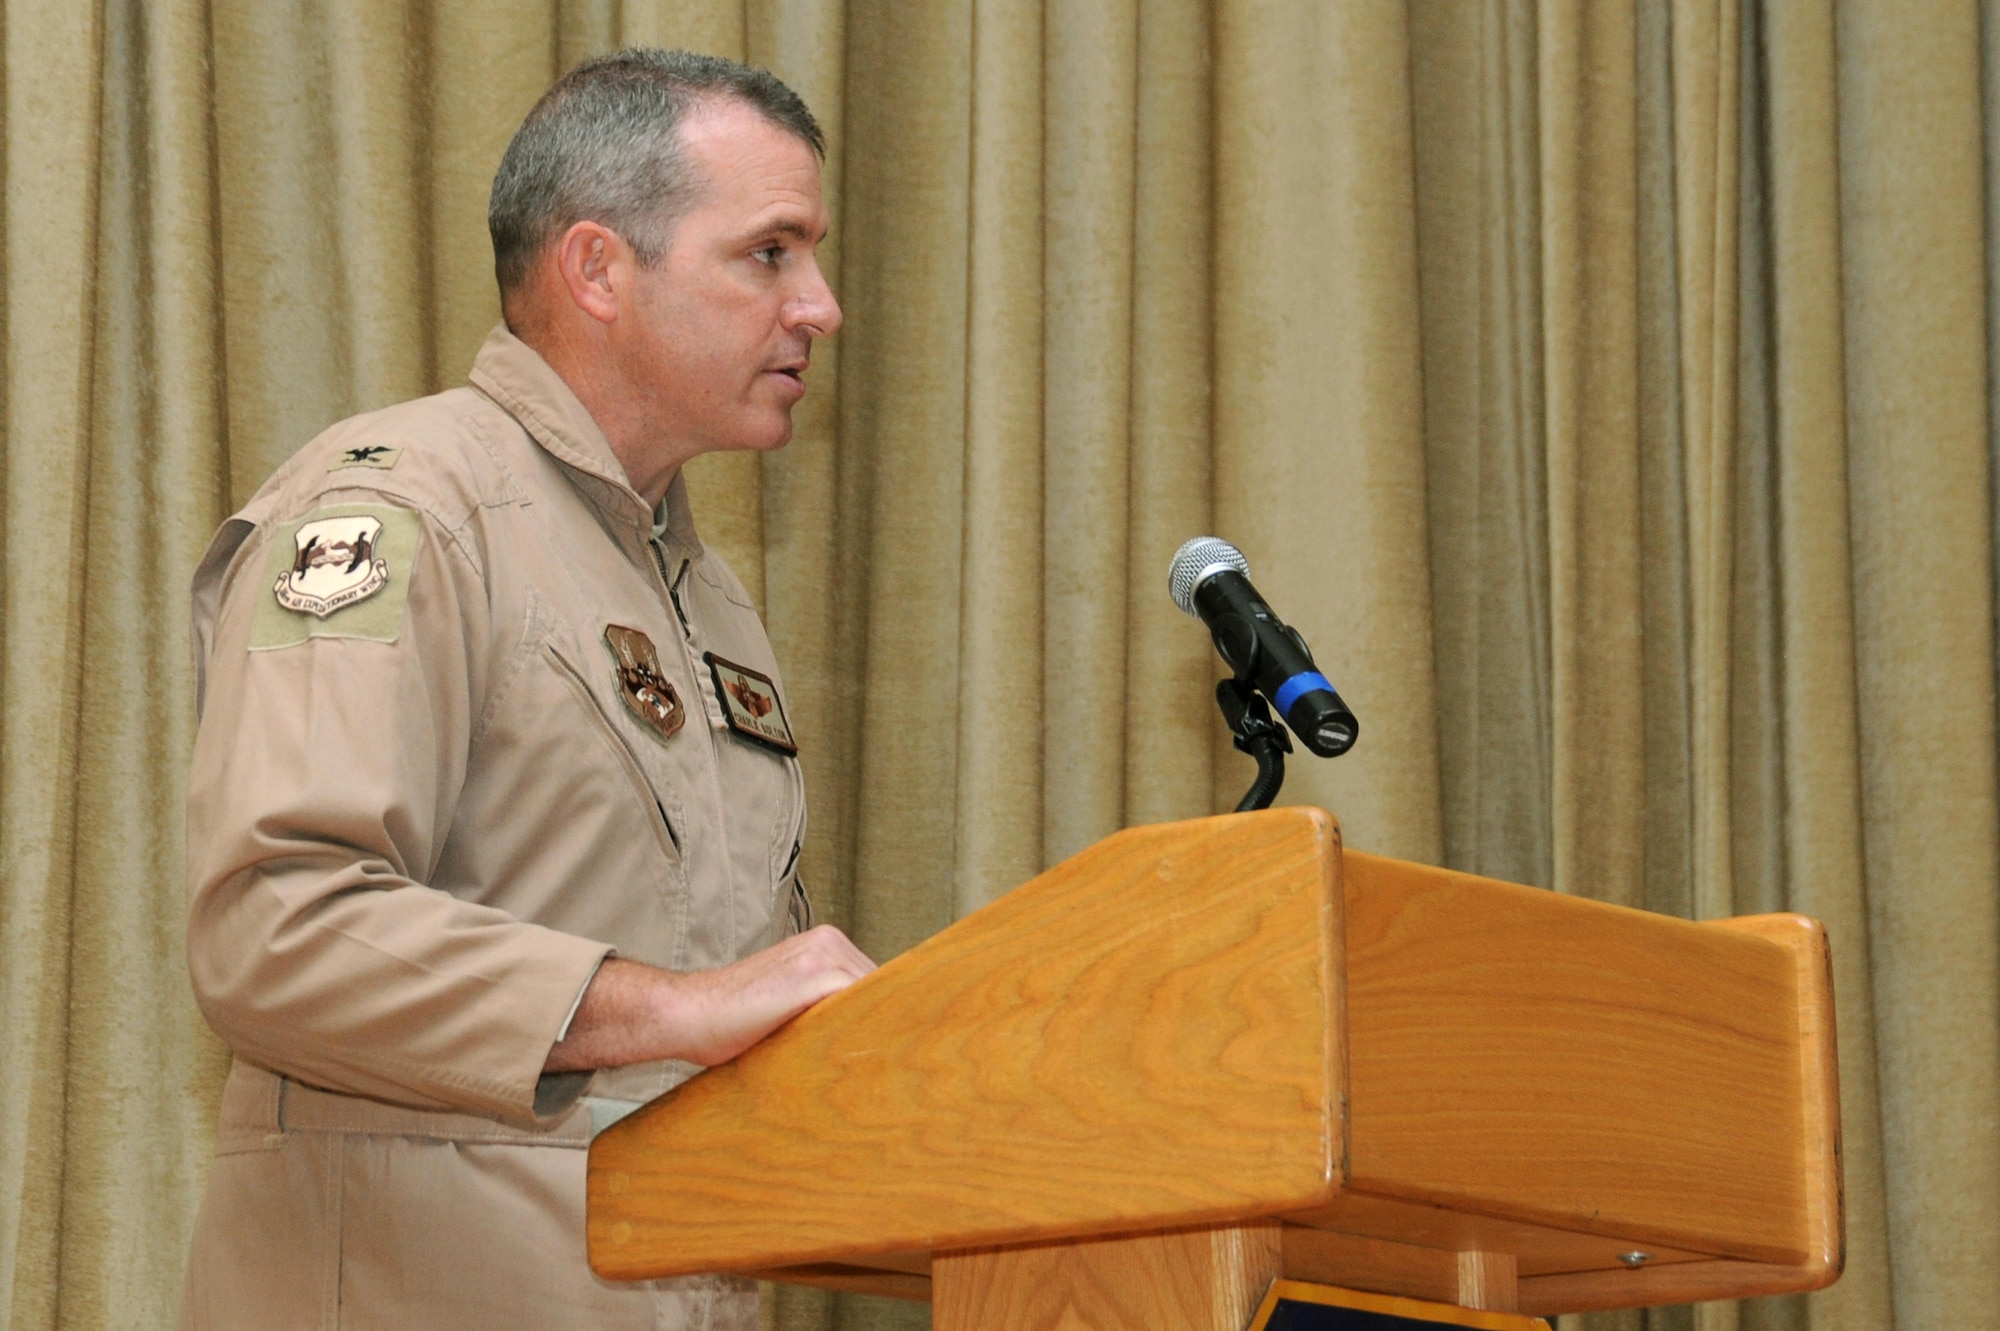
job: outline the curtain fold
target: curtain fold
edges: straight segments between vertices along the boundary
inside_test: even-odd
[[[1421,0],[1411,6],[1412,88],[1428,514],[1445,862],[1501,879],[1547,886],[1552,881],[1547,476],[1543,429],[1541,218],[1536,10],[1527,0],[1489,5]]]
[[[1691,781],[1697,793],[1693,821],[1692,914],[1706,919],[1734,914],[1732,696],[1736,640],[1737,395],[1738,177],[1740,15],[1736,4],[1723,0],[1677,3],[1672,14],[1673,123],[1681,412],[1690,593]]]
[[[2000,1110],[1995,938],[1999,936],[1996,848],[1993,616],[1984,286],[1991,253],[1983,216],[1978,10],[1971,3],[1931,5],[1920,21],[1906,23],[1842,6],[1838,13],[1842,275],[1861,804],[1896,1323],[1941,1324],[2000,1306],[1987,1228],[2000,1197]]]
[[[1544,367],[1551,657],[1552,886],[1634,906],[1643,900],[1644,714],[1640,549],[1631,537],[1640,527],[1638,447],[1637,40],[1634,6],[1551,0],[1538,16]]]
[[[89,308],[96,281],[86,258],[44,270],[8,244],[4,251],[6,343],[5,416],[4,572],[0,572],[0,670],[0,835],[6,847],[6,891],[0,895],[0,984],[10,1036],[0,1044],[0,1071],[20,1093],[0,1125],[0,1273],[10,1317],[20,1325],[47,1324],[55,1308],[64,1159],[75,830],[71,803],[78,776],[80,593],[89,470],[87,384],[94,324],[77,314]],[[91,242],[97,213],[101,17],[87,6],[56,9],[15,2],[4,9],[4,152],[7,236],[48,230]]]
[[[1219,6],[1215,34],[1215,523],[1247,554],[1259,589],[1314,646],[1323,671],[1356,710],[1365,740],[1336,764],[1298,754],[1289,765],[1285,799],[1336,808],[1350,843],[1430,862],[1441,853],[1414,220],[1408,33],[1405,6],[1386,3],[1299,7],[1276,3]],[[1231,808],[1250,779],[1245,759],[1219,760],[1215,804]]]
[[[958,744],[950,876],[953,914],[966,914],[1036,872],[1042,861],[1045,814],[1043,787],[1045,733],[1061,756],[1083,758],[1081,735],[1072,740],[1043,718],[1044,566],[1045,555],[1043,437],[1045,377],[1044,323],[1059,288],[1044,277],[1045,146],[1042,125],[1053,74],[1045,82],[1043,54],[1050,19],[1038,4],[978,5],[972,15],[970,86],[963,110],[970,142],[964,191],[969,205],[965,260],[964,494],[959,535],[956,739]]]
[[[1839,1285],[1814,1297],[1814,1327],[1850,1329],[1893,1326],[1877,1088],[1876,1038],[1862,839],[1843,344],[1835,20],[1831,4],[1774,8],[1764,15],[1758,70],[1764,82],[1770,138],[1759,159],[1764,164],[1771,294],[1769,396],[1776,460],[1777,548],[1781,575],[1783,680],[1782,729],[1788,783],[1784,843],[1789,905],[1826,923],[1834,956],[1849,1238],[1847,1271]]]
[[[1043,189],[1042,429],[1018,436],[1041,444],[1043,487],[1042,599],[1043,863],[1063,859],[1124,825],[1127,610],[1134,284],[1147,259],[1134,214],[1138,0],[1058,0],[1046,7],[1044,38]],[[1004,657],[1014,644],[996,644]]]
[[[1197,816],[1214,808],[1212,762],[1217,715],[1199,704],[1214,684],[1211,646],[1164,593],[1167,567],[1182,541],[1214,528],[1212,446],[1214,175],[1210,6],[1203,0],[1141,0],[1138,21],[1133,226],[1126,244],[1132,257],[1130,410],[1124,677],[1123,823],[1138,824]]]
[[[954,918],[953,863],[958,791],[964,504],[970,135],[964,100],[971,69],[972,8],[969,2],[911,7],[879,2],[849,8],[848,156],[842,222],[846,237],[842,291],[848,322],[843,338],[841,396],[843,457],[859,468],[855,488],[841,497],[858,507],[853,580],[841,594],[858,601],[862,635],[850,662],[861,682],[855,723],[852,927],[859,943],[877,957],[902,951]],[[865,80],[852,76],[857,55],[876,73]]]
[[[1826,921],[1834,946],[1846,1160],[1848,1273],[1814,1296],[1564,1319],[1592,1330],[1874,1331],[2000,1322],[2000,842],[1994,489],[2000,394],[2000,7],[1928,0],[1921,14],[1735,0],[941,0],[284,0],[104,0],[65,7],[0,0],[3,372],[0,376],[0,1023],[0,1326],[167,1325],[202,1180],[224,1053],[192,1008],[181,959],[182,777],[192,734],[184,584],[215,525],[297,447],[334,419],[457,383],[497,311],[483,226],[490,173],[518,119],[562,69],[627,42],[685,45],[768,65],[805,95],[829,135],[827,268],[846,310],[782,453],[701,458],[689,471],[700,526],[766,611],[813,800],[804,873],[822,913],[885,959],[1117,827],[1227,809],[1250,780],[1213,707],[1214,650],[1164,593],[1167,559],[1188,535],[1226,536],[1359,713],[1362,742],[1338,763],[1294,755],[1285,800],[1332,808],[1350,845],[1694,918],[1797,909]],[[923,1306],[776,1288],[764,1320],[784,1330],[926,1326]]]
[[[0,1271],[7,1318],[23,1325],[117,1323],[176,1285],[205,1160],[222,1052],[196,1016],[180,959],[181,789],[193,725],[185,631],[155,609],[182,599],[185,567],[204,547],[224,501],[215,379],[218,326],[203,13],[197,4],[54,11],[21,5],[6,12],[8,235],[7,258],[6,528],[4,788],[7,889],[0,901],[8,1033],[0,1066],[16,1091],[0,1152]]]

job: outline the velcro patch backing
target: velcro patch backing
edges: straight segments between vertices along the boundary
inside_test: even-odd
[[[324,507],[277,529],[256,598],[249,645],[252,651],[294,646],[313,637],[341,637],[393,642],[399,635],[421,533],[421,520],[415,511],[394,506],[349,504]]]

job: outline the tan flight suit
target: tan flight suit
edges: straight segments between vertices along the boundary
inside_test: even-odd
[[[342,422],[302,449],[217,536],[194,580],[194,623],[201,716],[189,793],[190,971],[202,1012],[235,1051],[184,1298],[182,1325],[219,1328],[502,1327],[753,1328],[755,1288],[732,1278],[612,1286],[586,1268],[582,1186],[593,1106],[652,1099],[695,1071],[683,1063],[544,1077],[540,1068],[606,954],[681,970],[721,966],[777,941],[800,924],[795,868],[806,816],[797,759],[733,731],[704,653],[777,680],[770,645],[743,586],[695,537],[681,481],[668,494],[663,536],[581,403],[534,352],[500,328],[481,348],[467,387]],[[629,707],[604,630],[614,624],[645,634],[686,718],[669,738]],[[287,578],[309,567],[352,599],[326,612],[286,607]]]

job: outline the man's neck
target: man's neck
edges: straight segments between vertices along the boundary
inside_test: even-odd
[[[558,321],[516,325],[510,321],[510,330],[541,357],[572,391],[602,432],[629,483],[650,508],[657,509],[679,471],[682,460],[657,447],[657,427],[641,404],[622,389],[614,359],[602,338],[591,338]]]

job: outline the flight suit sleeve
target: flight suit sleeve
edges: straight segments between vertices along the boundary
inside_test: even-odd
[[[485,682],[489,606],[475,556],[432,516],[367,497],[257,526],[242,543],[196,599],[202,706],[189,787],[189,969],[204,1016],[242,1057],[318,1086],[409,1105],[477,1112],[525,1122],[563,1109],[582,1089],[584,1077],[543,1078],[542,1064],[609,946],[549,929],[427,885],[454,817]],[[287,569],[309,563],[313,531],[336,543],[375,524],[371,548],[286,592]],[[380,584],[369,590],[371,559],[384,564]],[[352,598],[322,615],[322,603]]]

